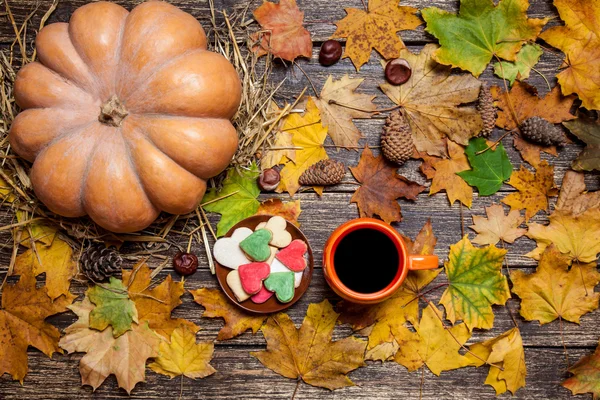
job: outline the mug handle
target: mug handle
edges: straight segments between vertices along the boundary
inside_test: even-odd
[[[438,268],[439,258],[435,255],[422,255],[412,254],[408,256],[408,266],[409,270],[425,270],[434,269]]]

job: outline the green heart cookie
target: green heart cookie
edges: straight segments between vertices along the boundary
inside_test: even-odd
[[[271,251],[269,247],[269,243],[272,238],[272,232],[266,229],[259,229],[254,232],[244,240],[239,243],[240,248],[252,259],[259,262],[265,261],[271,256]]]
[[[277,298],[280,302],[285,303],[289,302],[293,299],[294,295],[294,272],[290,271],[288,272],[281,272],[271,273],[267,279],[263,281],[264,287],[270,291],[275,293]]]

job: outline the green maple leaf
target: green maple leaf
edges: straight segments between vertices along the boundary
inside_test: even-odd
[[[232,226],[243,219],[253,215],[257,212],[260,204],[257,198],[260,192],[256,179],[259,174],[258,167],[253,163],[251,168],[240,173],[233,168],[228,171],[227,176],[223,183],[222,189],[218,192],[213,188],[203,198],[202,203],[212,202],[203,206],[206,211],[221,213],[221,218],[217,226],[217,236],[222,236],[226,234]]]
[[[471,186],[477,186],[480,196],[488,196],[497,192],[505,181],[509,179],[511,175],[513,167],[501,142],[498,144],[495,150],[490,149],[480,154],[478,152],[487,148],[487,144],[485,138],[472,138],[464,151],[467,156],[472,169],[456,173],[460,176]]]
[[[510,294],[506,277],[502,275],[501,269],[506,250],[490,246],[482,248],[477,248],[472,245],[466,235],[462,240],[450,247],[449,259],[445,264],[445,270],[450,284],[441,297],[440,304],[444,305],[448,319],[453,323],[458,319],[462,319],[469,329],[478,328],[489,329],[493,327],[494,316],[492,308],[493,304],[504,305]]]
[[[586,143],[586,147],[584,149],[574,161],[572,167],[576,170],[592,171],[593,170],[600,170],[600,122],[592,118],[579,114],[578,118],[572,121],[563,122],[563,125],[568,128],[570,132],[577,136],[581,140]]]
[[[536,38],[548,19],[528,19],[526,12],[529,6],[528,0],[501,0],[496,7],[492,0],[461,0],[460,10],[458,15],[433,7],[422,9],[422,15],[427,23],[426,31],[432,34],[439,40],[441,47],[434,54],[434,59],[440,63],[463,69],[472,72],[476,77],[480,75],[494,56],[509,61],[515,61],[517,54],[525,42]]]
[[[102,331],[111,325],[113,329],[113,336],[116,338],[130,330],[133,322],[138,322],[138,317],[137,310],[133,301],[129,299],[127,288],[123,284],[121,280],[111,277],[108,285],[100,286],[96,285],[88,290],[87,294],[91,302],[95,304],[95,308],[90,312],[89,324],[90,328],[96,329]]]
[[[518,53],[514,62],[503,61],[499,63],[497,61],[494,65],[494,73],[501,78],[503,77],[509,81],[512,86],[515,80],[523,80],[528,78],[532,69],[539,60],[543,52],[540,46],[536,44],[526,44]]]

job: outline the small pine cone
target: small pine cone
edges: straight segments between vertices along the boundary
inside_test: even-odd
[[[413,155],[413,141],[410,126],[399,109],[390,114],[386,121],[381,137],[381,143],[383,155],[390,161],[401,165]]]
[[[489,87],[486,85],[482,84],[480,90],[478,98],[477,109],[481,116],[483,123],[483,127],[481,132],[482,136],[486,137],[490,135],[494,128],[496,120],[496,107],[494,106],[493,99]]]
[[[559,127],[538,116],[534,116],[523,121],[520,126],[521,133],[524,138],[532,142],[546,146],[556,145],[559,146],[566,144],[566,139],[564,134]]]
[[[307,186],[325,186],[338,184],[342,179],[345,174],[346,169],[345,165],[341,162],[329,159],[325,160],[322,160],[312,165],[306,170],[302,174],[299,179],[299,184]]]
[[[81,271],[88,279],[98,282],[105,280],[120,270],[122,262],[122,258],[115,249],[107,248],[102,244],[98,245],[94,245],[87,249],[82,255],[80,259]]]

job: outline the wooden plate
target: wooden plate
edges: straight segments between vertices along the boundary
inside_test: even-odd
[[[303,295],[309,286],[312,276],[314,267],[314,263],[312,250],[308,241],[302,232],[294,225],[288,221],[286,229],[292,235],[292,240],[299,239],[303,240],[307,245],[308,258],[307,267],[304,271],[300,285],[295,291],[293,299],[287,303],[282,303],[278,301],[274,295],[264,303],[260,304],[254,303],[250,298],[242,302],[238,302],[233,293],[226,282],[226,278],[231,269],[224,267],[215,261],[215,268],[218,281],[223,291],[230,300],[241,308],[249,312],[262,314],[278,312],[288,308],[299,300]],[[225,237],[230,237],[237,228],[245,227],[254,230],[259,223],[268,221],[273,215],[255,215],[239,222],[228,231]]]

